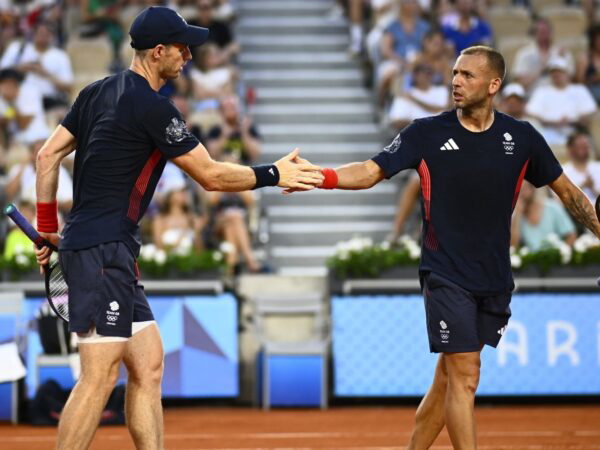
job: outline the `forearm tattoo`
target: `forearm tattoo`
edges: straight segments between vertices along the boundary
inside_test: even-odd
[[[590,201],[582,191],[578,189],[572,189],[567,194],[563,201],[565,206],[574,218],[597,236],[600,237],[600,223],[597,216],[599,205],[597,199],[596,204],[596,213]]]

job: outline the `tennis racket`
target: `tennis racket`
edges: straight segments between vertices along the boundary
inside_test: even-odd
[[[58,248],[42,237],[37,231],[18,210],[14,204],[10,204],[4,208],[4,212],[26,235],[38,248],[46,246],[53,250],[56,256],[50,260],[50,262],[44,266],[46,297],[50,306],[57,316],[67,322],[69,319],[68,296],[68,287],[58,261],[57,252]]]

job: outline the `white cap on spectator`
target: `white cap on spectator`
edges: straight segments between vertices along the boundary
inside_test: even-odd
[[[516,96],[520,98],[525,99],[526,97],[526,93],[524,88],[521,84],[517,83],[510,83],[503,89],[502,94],[503,98],[507,98],[511,96]]]
[[[547,64],[547,70],[561,70],[568,73],[570,69],[569,61],[565,58],[559,55],[555,55],[550,58]]]

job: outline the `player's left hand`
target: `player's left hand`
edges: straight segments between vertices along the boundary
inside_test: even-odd
[[[48,247],[44,246],[40,248],[34,247],[37,262],[40,266],[40,272],[43,273],[42,265],[48,264],[51,255],[53,251]],[[39,234],[45,239],[57,247],[58,247],[60,241],[60,237],[58,233],[46,233],[40,232]]]

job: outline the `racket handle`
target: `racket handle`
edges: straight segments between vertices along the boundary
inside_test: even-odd
[[[38,232],[19,211],[14,204],[10,204],[5,207],[4,212],[26,235],[38,248],[45,246],[50,248],[54,251],[57,251],[57,247],[42,237]]]

